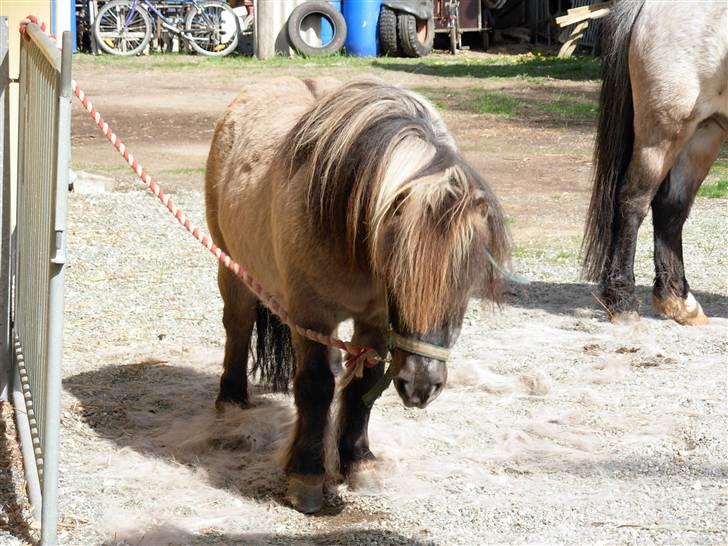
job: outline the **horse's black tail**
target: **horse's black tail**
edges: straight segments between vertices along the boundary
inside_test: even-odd
[[[618,195],[631,159],[634,141],[632,92],[628,62],[630,41],[633,27],[643,5],[643,0],[625,0],[616,3],[603,28],[604,39],[601,64],[602,83],[599,102],[598,125],[594,151],[594,175],[592,192],[582,247],[584,256],[583,273],[589,280],[599,281],[606,264],[616,230],[616,217],[619,205]]]
[[[253,374],[257,374],[264,385],[277,392],[287,392],[294,367],[294,362],[290,328],[267,308],[258,302],[256,312],[256,340],[254,364],[252,370]]]

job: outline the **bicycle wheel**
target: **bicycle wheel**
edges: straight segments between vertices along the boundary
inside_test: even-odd
[[[152,24],[148,13],[130,0],[114,0],[101,7],[94,21],[94,35],[99,48],[106,53],[114,55],[129,56],[137,55],[144,50],[152,36]]]
[[[185,34],[193,50],[200,54],[208,56],[225,56],[234,50],[238,45],[239,26],[237,16],[228,4],[214,0],[197,1],[191,6],[185,22]]]

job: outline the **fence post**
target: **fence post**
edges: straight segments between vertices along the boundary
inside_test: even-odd
[[[10,147],[9,88],[10,83],[9,72],[9,26],[8,17],[2,16],[0,20],[0,175],[2,179],[2,186],[0,190],[0,400],[9,400],[12,387],[12,368],[10,334],[11,304],[11,279],[10,275],[11,251],[10,247],[11,213]]]

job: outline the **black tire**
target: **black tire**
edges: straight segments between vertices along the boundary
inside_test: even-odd
[[[425,57],[432,51],[434,40],[434,18],[430,18],[425,21],[417,18],[413,15],[408,13],[400,13],[398,16],[398,31],[401,49],[404,54],[409,57]],[[418,34],[418,30],[423,31],[424,36]]]
[[[213,57],[220,57],[228,55],[237,48],[239,36],[239,27],[237,15],[227,3],[216,0],[207,0],[199,3],[201,10],[198,11],[194,5],[191,6],[185,22],[185,33],[193,38],[187,42],[195,52],[202,55]]]
[[[383,54],[390,57],[399,57],[403,55],[399,44],[397,26],[397,13],[389,7],[382,5],[378,24],[381,49]]]
[[[344,45],[347,34],[346,23],[342,14],[326,2],[316,0],[304,3],[295,8],[289,17],[287,24],[287,30],[290,43],[300,54],[307,57],[333,54],[339,52]],[[334,36],[330,42],[320,47],[310,45],[301,37],[301,28],[305,19],[312,15],[319,15],[329,21],[333,28]]]
[[[94,21],[93,29],[94,37],[99,48],[106,53],[121,56],[133,56],[142,53],[152,37],[152,26],[151,19],[146,10],[136,6],[127,26],[119,30],[118,23],[125,22],[128,17],[133,3],[129,0],[114,0],[104,5],[99,11]]]

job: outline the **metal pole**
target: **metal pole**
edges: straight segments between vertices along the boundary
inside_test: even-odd
[[[275,56],[275,46],[276,40],[274,20],[274,16],[276,11],[274,3],[270,0],[258,0],[256,8],[256,42],[255,46],[256,56],[260,59],[268,59]]]
[[[2,187],[0,191],[0,400],[9,400],[12,381],[11,347],[10,340],[10,313],[11,305],[10,272],[11,251],[10,246],[11,191],[10,168],[10,148],[9,135],[10,129],[9,106],[9,58],[8,51],[9,29],[7,17],[0,17],[0,176],[2,176]]]
[[[55,203],[54,218],[55,240],[51,262],[51,270],[48,333],[48,362],[46,392],[46,416],[44,447],[42,524],[41,545],[56,545],[58,510],[57,499],[58,491],[59,441],[63,344],[64,302],[64,273],[66,238],[66,208],[70,152],[71,92],[71,57],[72,53],[71,32],[65,31],[62,37],[62,55],[59,79],[58,137],[56,141],[58,146],[55,187]]]

